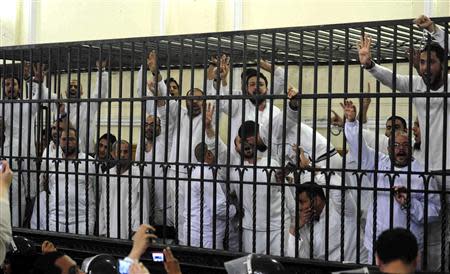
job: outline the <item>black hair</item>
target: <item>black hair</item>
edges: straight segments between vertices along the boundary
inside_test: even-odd
[[[202,163],[205,161],[205,157],[208,150],[208,146],[204,142],[200,142],[202,143],[197,144],[194,151],[195,152],[195,156],[198,162]]]
[[[444,48],[441,47],[439,43],[435,42],[432,42],[428,44],[421,50],[421,53],[430,51],[431,52],[435,52],[437,58],[440,60],[441,64],[445,63],[444,62],[445,56],[445,52]]]
[[[41,256],[35,261],[34,266],[34,274],[60,274],[62,273],[62,269],[61,269],[55,265],[55,261],[61,257],[66,255],[65,254],[59,251],[55,251],[43,255]]]
[[[164,81],[166,85],[169,84],[171,83],[169,82],[174,82],[179,89],[179,85],[178,82],[173,78],[171,77],[164,80]]]
[[[404,263],[409,264],[413,262],[417,258],[418,254],[418,246],[416,237],[409,231],[403,228],[396,228],[392,229],[386,230],[380,234],[375,244],[374,249],[379,259],[385,264],[393,261],[400,260]]]
[[[304,192],[307,194],[310,199],[311,199],[317,196],[323,200],[324,201],[326,200],[325,195],[323,190],[317,183],[309,182],[304,182],[306,183],[296,185],[296,190],[298,195],[299,195]]]
[[[268,85],[268,81],[264,74],[261,72],[258,73],[258,71],[253,69],[249,70],[250,69],[247,69],[246,74],[246,87],[248,86],[248,82],[251,77],[258,77],[258,74],[260,79],[263,79],[267,87]]]
[[[19,77],[16,76],[12,74],[7,74],[3,77],[3,81],[7,79],[15,79],[19,84],[20,82]]]
[[[255,131],[257,136],[258,132],[259,132],[259,124],[251,120],[247,120],[241,125],[238,131],[238,134],[241,139],[246,139],[244,138],[255,136]]]
[[[110,133],[106,133],[102,135],[99,139],[99,141],[103,139],[106,139],[110,145],[114,144],[117,140],[116,136]]]
[[[395,120],[400,120],[405,130],[407,129],[407,124],[405,119],[399,116],[394,115],[390,116],[387,120],[387,122],[390,121],[394,121],[395,124]]]

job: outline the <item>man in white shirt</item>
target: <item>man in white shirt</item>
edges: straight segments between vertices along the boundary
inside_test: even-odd
[[[101,103],[99,102],[81,102],[76,101],[63,104],[60,108],[60,113],[68,113],[70,121],[79,133],[78,139],[80,151],[81,151],[87,154],[91,153],[95,153],[95,145],[97,130],[97,113]],[[105,69],[106,65],[106,61],[97,61],[97,80],[96,85],[89,97],[95,99],[102,98],[106,98],[108,93],[109,85],[108,77],[109,73]],[[77,79],[71,79],[68,90],[66,90],[66,98],[77,100],[81,99],[83,95],[83,88]]]
[[[357,211],[356,205],[348,190],[345,196],[345,213],[341,214],[342,197],[341,190],[335,189],[331,189],[327,198],[321,186],[325,186],[325,175],[315,175],[315,182],[305,182],[296,186],[299,208],[299,223],[297,227],[299,228],[298,241],[298,257],[307,259],[311,258],[324,260],[327,252],[329,261],[339,261],[356,262],[356,220],[355,216]],[[289,236],[288,255],[294,257],[296,244],[295,227],[291,227]],[[339,177],[330,177],[330,186],[340,186],[341,182],[335,179]],[[344,241],[341,243],[341,222],[344,221]],[[311,255],[311,226],[313,226],[313,249]],[[326,219],[328,213],[328,237],[326,234]],[[344,244],[344,253],[341,261],[341,245]],[[325,250],[325,241],[328,240],[328,251]],[[328,198],[328,210],[326,207],[326,201]]]
[[[190,244],[190,246],[201,246],[204,248],[210,248],[223,249],[224,238],[227,219],[227,206],[229,206],[228,217],[230,219],[234,217],[236,210],[234,205],[227,205],[227,198],[221,182],[225,182],[224,169],[218,170],[216,176],[214,173],[213,164],[224,164],[223,159],[226,154],[226,146],[219,138],[218,143],[218,151],[214,154],[215,140],[215,131],[212,124],[212,118],[214,115],[214,107],[209,103],[205,116],[206,132],[205,143],[200,143],[195,146],[195,156],[199,164],[203,162],[204,166],[196,166],[191,172],[190,188],[185,184],[185,193],[184,226],[185,244]],[[213,227],[215,220],[215,228]]]
[[[416,117],[412,128],[413,136],[414,136],[413,153],[413,157],[419,161],[420,163],[424,164],[424,152],[421,148],[421,131],[417,115]]]
[[[424,97],[413,97],[413,102],[415,106],[421,128],[421,148],[424,152],[425,156],[424,164],[427,169],[426,172],[437,171],[450,170],[450,145],[446,145],[446,152],[442,148],[442,142],[449,139],[450,133],[450,126],[448,126],[450,119],[450,98],[446,97],[430,97],[429,99]],[[395,86],[398,91],[405,92],[438,94],[447,93],[444,89],[444,76],[450,81],[450,77],[444,73],[445,50],[437,43],[433,42],[428,44],[420,51],[419,64],[419,76],[412,76],[412,86],[410,86],[410,79],[409,75],[396,75],[396,81]],[[359,59],[361,64],[378,80],[385,85],[392,88],[394,86],[393,79],[393,75],[391,71],[373,62],[371,56],[371,41],[370,37],[363,37],[358,45],[359,49]],[[441,265],[441,224],[437,222],[430,226],[429,233],[429,248],[430,252],[427,254],[430,265],[430,270],[437,270]],[[446,189],[450,188],[450,176],[447,176],[445,183],[442,176],[434,176],[437,181],[439,189],[445,184],[447,185]],[[449,230],[446,230],[447,238],[445,245],[446,254],[448,254],[448,250]],[[450,195],[447,195],[447,204],[450,205]],[[449,221],[450,213],[448,210],[446,220]],[[446,105],[447,111],[444,113],[444,105]],[[447,125],[443,126],[446,119]],[[447,259],[448,255],[442,256]],[[425,133],[429,131],[429,136]]]
[[[12,183],[13,173],[9,167],[9,164],[5,160],[1,161],[2,168],[0,171],[0,264],[3,264],[4,259],[8,248],[12,239],[11,219],[11,215],[9,203],[9,194],[11,183]]]
[[[149,175],[147,172],[141,173],[138,166],[131,166],[131,146],[126,140],[119,140],[114,143],[112,149],[112,156],[117,162],[116,167],[111,170],[109,177],[103,177],[101,181],[101,192],[99,216],[99,233],[108,237],[126,239],[130,239],[133,231],[136,231],[142,223],[148,223],[148,214],[149,202],[148,197]]]
[[[407,227],[408,215],[410,212],[410,229],[416,237],[419,244],[420,250],[423,250],[423,234],[424,226],[430,223],[438,221],[440,209],[440,200],[439,195],[433,193],[423,194],[424,190],[437,190],[436,182],[432,179],[426,188],[423,178],[417,174],[406,174],[410,166],[412,172],[423,172],[423,166],[411,157],[411,147],[406,133],[401,131],[396,131],[390,139],[389,155],[378,153],[378,163],[375,162],[375,158],[376,152],[368,146],[363,138],[361,145],[361,168],[366,171],[370,183],[376,181],[376,185],[378,189],[382,188],[388,190],[378,190],[376,202],[377,206],[375,212],[372,204],[369,206],[365,232],[364,244],[368,252],[368,261],[372,262],[373,246],[373,230],[376,229],[376,236],[386,229],[391,228],[390,221],[392,216],[392,227]],[[346,101],[341,105],[344,109],[347,121],[345,124],[345,133],[353,159],[358,159],[358,152],[359,146],[358,141],[359,123],[355,120],[356,116],[356,109],[351,101]],[[425,216],[425,195],[428,195],[427,216]],[[373,216],[372,212],[374,212],[376,217],[376,223],[373,222]],[[377,177],[370,170],[378,170]],[[395,200],[391,205],[392,193]],[[390,182],[392,177],[395,182]],[[390,176],[394,172],[394,177]]]
[[[287,226],[284,227],[286,231],[282,231],[282,223],[281,212],[282,208],[281,187],[276,184],[275,172],[269,177],[266,172],[265,166],[278,167],[281,165],[275,160],[257,156],[256,152],[257,141],[259,137],[259,126],[253,121],[245,121],[238,130],[241,144],[242,155],[244,159],[244,169],[241,176],[237,170],[230,174],[231,180],[237,182],[241,181],[243,184],[232,184],[233,190],[237,193],[237,197],[242,197],[241,203],[243,210],[242,230],[243,252],[266,253],[273,255],[281,255],[281,242],[282,236],[287,230]],[[286,209],[285,220],[289,218],[289,214]],[[268,243],[270,250],[265,249]],[[268,230],[271,235],[267,238]],[[267,200],[270,194],[270,202]],[[255,239],[255,245],[252,244]]]
[[[84,234],[93,234],[94,230],[96,202],[95,201],[95,167],[93,163],[93,158],[83,153],[78,151],[77,142],[77,133],[75,129],[70,128],[64,130],[61,134],[59,144],[63,153],[60,161],[51,162],[49,165],[48,185],[49,189],[49,222],[50,230],[62,232]],[[46,213],[46,208],[41,207],[41,216]]]

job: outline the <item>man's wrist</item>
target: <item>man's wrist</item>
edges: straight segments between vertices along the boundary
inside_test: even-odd
[[[368,64],[362,64],[361,67],[368,70],[373,68],[375,65],[375,64],[372,59],[370,59],[370,63]]]

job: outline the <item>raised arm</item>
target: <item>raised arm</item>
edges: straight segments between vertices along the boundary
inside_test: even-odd
[[[431,35],[433,40],[441,45],[442,48],[445,48],[445,31],[443,30],[433,22],[430,18],[425,15],[420,15],[420,16],[416,18],[413,22],[422,30],[423,30],[425,34],[429,34]],[[448,48],[450,48],[450,39],[448,39]],[[428,41],[422,41],[426,43]],[[424,38],[427,39],[426,35]]]
[[[384,67],[378,65],[373,62],[371,55],[371,38],[367,35],[363,37],[362,36],[360,41],[357,45],[359,55],[359,59],[362,66],[368,70],[375,78],[383,84],[391,88],[393,87],[393,75],[392,71]],[[409,92],[409,76],[405,75],[400,75],[396,74],[396,90],[403,92]],[[416,75],[412,78],[417,77]]]
[[[274,83],[274,87],[273,94],[279,95],[284,93],[285,74],[285,70],[281,67],[277,66],[275,66],[274,71],[274,75],[273,79]],[[261,58],[259,63],[261,68],[266,71],[270,73],[272,73],[272,64],[266,60],[262,59]]]
[[[345,124],[345,133],[346,139],[349,145],[350,152],[352,157],[358,161],[361,160],[361,168],[370,170],[375,168],[375,151],[369,147],[367,145],[364,139],[362,139],[361,146],[361,159],[358,158],[359,140],[358,141],[359,133],[359,123],[356,119],[356,108],[351,101],[346,101],[340,105],[344,108],[346,121]]]

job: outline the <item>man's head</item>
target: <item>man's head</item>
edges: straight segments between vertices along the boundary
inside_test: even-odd
[[[4,94],[6,98],[11,99],[16,99],[20,97],[20,92],[19,79],[16,77],[12,75],[8,75],[3,78],[4,90]]]
[[[72,79],[70,82],[69,88],[70,89],[66,90],[66,97],[69,98],[75,98],[73,99],[80,98],[83,94],[82,85],[80,84],[79,88],[78,85],[78,80],[76,79]]]
[[[393,229],[387,230],[381,233],[375,243],[374,249],[376,256],[376,262],[380,270],[384,273],[414,273],[418,262],[418,245],[415,236],[409,231],[403,228],[395,228]]]
[[[34,265],[34,274],[85,274],[85,272],[82,272],[73,259],[63,253],[58,251],[53,251],[55,252],[50,252],[44,255],[37,259]]]
[[[419,150],[420,150],[421,142],[421,133],[418,118],[417,116],[416,118],[413,125],[412,129],[414,137],[414,149]]]
[[[201,114],[203,108],[205,104],[205,100],[201,99],[188,99],[186,102],[187,110],[191,117],[195,117],[200,114]],[[202,96],[204,95],[203,91],[197,88],[193,88],[195,89],[188,91],[186,95],[189,97],[190,96]]]
[[[411,147],[407,133],[402,131],[396,131],[389,139],[389,145],[388,149],[390,158],[393,163],[395,167],[403,167],[407,166],[410,162],[412,153],[411,151]]]
[[[207,144],[202,142],[198,144],[197,144],[195,148],[195,156],[198,162],[203,163],[209,164],[210,165],[214,164],[215,160],[215,158],[214,153],[210,150],[209,150]]]
[[[127,141],[123,140],[117,140],[113,145],[111,154],[116,161],[117,161],[117,166],[121,173],[122,173],[129,169],[131,164],[131,153],[130,155],[131,148],[130,144]]]
[[[62,132],[67,129],[72,127],[73,128],[74,127],[70,124],[68,116],[66,114],[62,114],[58,119],[53,122],[51,129],[51,140],[56,144],[58,144]]]
[[[264,75],[264,74],[260,72],[259,75],[257,71],[250,71],[247,73],[246,84],[246,90],[247,94],[252,95],[266,95],[267,93],[267,89],[268,83],[267,79]],[[251,102],[256,105],[260,105],[261,103],[265,101],[265,99],[261,98],[250,98]]]
[[[147,115],[145,126],[145,137],[147,140],[152,142],[154,137],[158,137],[160,135],[161,131],[160,121],[159,117],[153,115],[149,115],[148,117]]]
[[[300,209],[299,215],[303,211],[307,210],[311,210],[311,215],[313,220],[318,221],[324,207],[326,203],[325,195],[323,190],[318,184],[311,182],[307,182],[297,186],[298,201],[299,205],[299,211]]]
[[[390,137],[393,131],[401,131],[406,132],[407,126],[405,119],[401,118],[403,117],[392,115],[394,116],[389,117],[386,122],[385,136],[388,137]]]
[[[78,153],[77,140],[77,133],[76,129],[72,128],[68,128],[64,129],[61,133],[59,144],[65,156],[71,156]]]
[[[171,77],[165,80],[166,86],[167,84],[169,88],[169,92],[171,96],[179,96],[180,94],[179,85],[175,79]]]
[[[113,134],[109,133],[110,134],[106,133],[99,138],[97,146],[98,151],[97,152],[97,158],[101,160],[106,160],[112,149],[113,144],[115,143],[117,139],[116,138]]]
[[[432,43],[426,45],[421,51],[420,56],[420,63],[419,68],[420,74],[425,83],[435,89],[439,87],[442,83],[443,79],[443,68],[445,56],[445,51],[439,44],[435,42],[430,42]],[[428,52],[430,54],[430,58],[428,61]],[[429,73],[428,70],[428,64],[429,66]]]
[[[244,159],[250,159],[254,158],[255,154],[256,154],[257,150],[263,151],[263,145],[259,137],[259,125],[253,121],[249,120],[243,123],[238,130],[238,134],[240,142],[240,150],[243,155]]]

